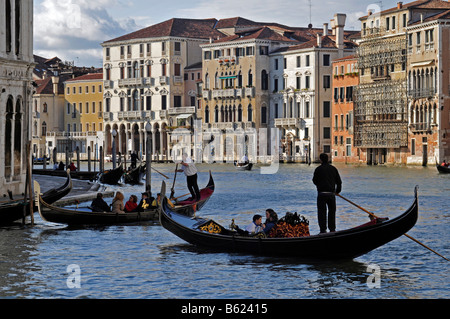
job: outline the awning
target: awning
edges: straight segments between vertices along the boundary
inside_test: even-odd
[[[186,119],[192,116],[194,114],[184,114],[177,116],[176,119]]]
[[[227,76],[223,77],[219,77],[219,79],[234,79],[238,77],[236,76]]]

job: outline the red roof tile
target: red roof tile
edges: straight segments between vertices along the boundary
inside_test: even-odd
[[[99,73],[90,73],[71,79],[70,79],[65,82],[83,81],[88,81],[103,80],[103,73],[101,72]]]

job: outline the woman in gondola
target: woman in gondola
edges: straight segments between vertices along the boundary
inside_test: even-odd
[[[276,212],[272,209],[267,209],[266,212],[266,220],[264,224],[264,231],[267,235],[268,234],[278,221],[278,217]]]
[[[113,200],[112,205],[112,212],[115,213],[125,213],[124,209],[124,205],[123,200],[124,200],[124,196],[121,192],[117,192]]]
[[[126,203],[124,209],[125,212],[132,212],[137,210],[138,204],[137,202],[138,200],[136,195],[131,195],[129,199]]]

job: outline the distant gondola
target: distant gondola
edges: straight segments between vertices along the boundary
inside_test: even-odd
[[[50,222],[72,225],[123,225],[151,221],[159,221],[159,208],[150,208],[140,212],[113,213],[111,212],[93,212],[89,207],[78,209],[71,209],[53,206],[47,203],[40,197],[41,208],[39,212],[43,220]],[[199,202],[187,201],[178,202],[172,209],[180,214],[191,214],[191,216],[202,207],[203,207],[214,191],[214,183],[210,174],[210,180],[207,187],[201,190],[201,199]],[[166,185],[164,181],[161,190],[161,194],[165,194]]]
[[[117,168],[105,171],[100,176],[100,182],[106,184],[114,185],[118,184],[124,173],[123,165],[121,163]]]
[[[252,169],[253,165],[253,163],[239,163],[235,162],[234,164],[237,170],[244,171],[250,171]]]
[[[437,169],[439,173],[448,174],[450,174],[450,167],[446,167],[439,164],[436,164]]]
[[[320,235],[292,238],[265,238],[240,235],[237,231],[226,229],[212,220],[198,217],[194,218],[184,216],[173,211],[167,203],[166,197],[162,201],[160,216],[160,223],[165,228],[182,239],[192,244],[217,251],[226,251],[248,253],[261,255],[293,257],[306,260],[326,259],[352,259],[367,253],[403,235],[415,225],[418,217],[418,195],[416,186],[414,203],[403,214],[391,220],[376,219],[366,224],[350,229]]]
[[[12,200],[6,202],[0,201],[0,225],[7,225],[12,223],[18,220],[23,218],[24,210],[25,205],[25,212],[28,217],[29,213],[29,205],[28,200],[26,200],[22,199]],[[72,182],[70,174],[66,173],[67,179],[65,183],[61,187],[48,190],[40,196],[48,203],[53,203],[57,201],[65,196],[71,191],[72,187]],[[36,212],[37,211],[37,207],[34,207],[33,211]]]
[[[98,175],[98,172],[96,172],[90,171],[92,172],[84,171],[71,171],[70,174],[72,179],[89,180],[95,180],[97,175]],[[64,177],[67,175],[65,170],[43,169],[33,169],[32,171],[33,175],[46,175]]]
[[[145,171],[145,165],[140,165],[133,169],[132,169],[124,175],[124,181],[126,184],[137,185],[142,184],[141,181],[143,175]]]

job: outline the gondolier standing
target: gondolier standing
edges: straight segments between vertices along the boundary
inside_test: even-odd
[[[197,182],[197,169],[194,163],[190,157],[189,158],[185,152],[182,156],[181,169],[177,170],[177,172],[184,172],[186,176],[187,180],[187,186],[192,196],[192,200],[196,200],[196,201],[200,200],[200,191]]]
[[[327,225],[330,232],[334,232],[336,229],[335,214],[336,216],[336,201],[335,194],[339,194],[341,191],[342,182],[338,171],[335,167],[328,163],[328,155],[323,152],[320,156],[321,165],[315,169],[313,177],[313,182],[316,186],[318,193],[317,200],[318,216],[318,220],[320,231],[320,233],[326,233]],[[327,214],[327,207],[328,209],[328,217]]]

